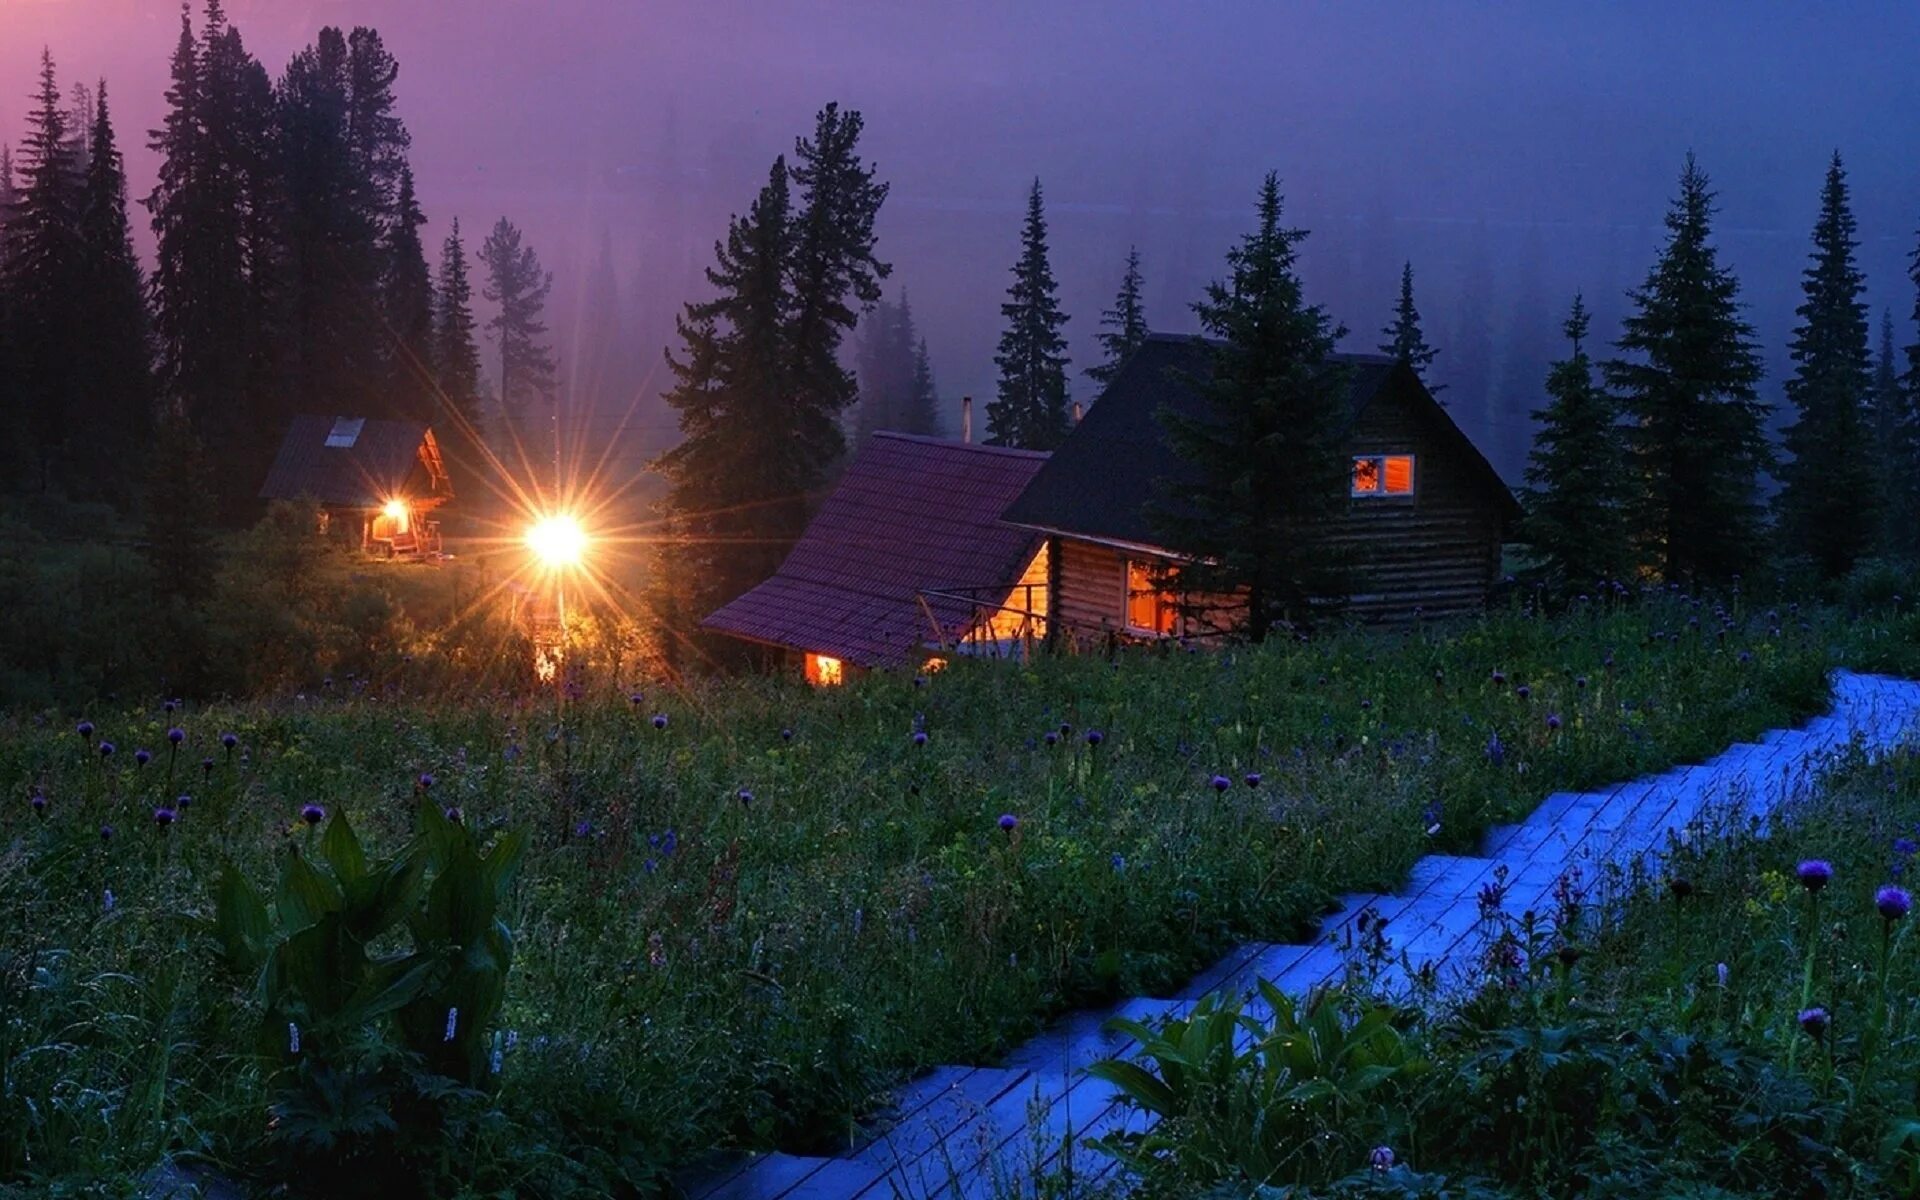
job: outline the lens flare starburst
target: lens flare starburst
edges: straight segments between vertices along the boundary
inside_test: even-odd
[[[525,535],[526,544],[543,566],[554,570],[579,566],[585,555],[589,542],[588,536],[576,518],[567,514],[554,514],[539,519],[530,526]]]

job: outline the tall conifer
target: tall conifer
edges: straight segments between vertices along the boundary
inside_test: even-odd
[[[554,401],[554,366],[543,312],[552,284],[552,274],[543,269],[533,248],[524,244],[521,231],[503,216],[483,242],[478,256],[487,273],[482,294],[498,308],[485,325],[497,347],[497,394],[511,455],[522,456],[522,464],[546,460],[546,428],[535,429],[535,412],[543,418]]]
[[[412,171],[403,165],[395,197],[394,212],[385,234],[383,250],[385,277],[382,289],[388,345],[388,402],[396,412],[412,419],[431,421],[435,416],[433,344],[434,338],[434,298],[431,278],[419,230],[426,221],[416,197]]]
[[[1189,615],[1228,623],[1256,642],[1287,623],[1308,622],[1347,593],[1347,561],[1327,535],[1329,519],[1349,504],[1348,469],[1341,434],[1349,405],[1349,374],[1331,355],[1344,332],[1320,306],[1307,303],[1296,269],[1297,250],[1307,231],[1284,226],[1278,177],[1269,172],[1259,192],[1256,229],[1227,254],[1229,277],[1209,285],[1205,299],[1193,306],[1211,343],[1207,373],[1194,382],[1205,405],[1199,414],[1163,409],[1159,418],[1173,447],[1193,472],[1191,481],[1165,482],[1149,512],[1166,539],[1193,555],[1168,571],[1165,585],[1184,597],[1237,597],[1238,612],[1207,599]]]
[[[1142,299],[1143,280],[1140,268],[1141,257],[1136,247],[1129,247],[1122,279],[1113,307],[1102,312],[1100,323],[1104,330],[1095,336],[1105,355],[1102,362],[1086,369],[1084,373],[1103,388],[1111,381],[1126,358],[1144,342],[1149,334]]]
[[[83,270],[82,301],[90,351],[71,367],[81,378],[84,407],[80,413],[93,432],[86,450],[73,456],[72,468],[92,492],[124,507],[133,499],[132,480],[126,467],[147,446],[152,427],[153,355],[142,271],[132,243],[124,168],[110,116],[106,81],[102,79],[91,93],[93,103],[79,225]]]
[[[1523,539],[1531,544],[1543,583],[1568,593],[1593,590],[1626,577],[1633,562],[1626,507],[1631,481],[1618,405],[1597,383],[1585,343],[1591,318],[1577,295],[1563,329],[1570,346],[1569,357],[1552,365],[1545,385],[1551,401],[1532,415],[1539,424],[1527,469]]]
[[[995,359],[1000,372],[996,399],[985,408],[990,444],[1042,450],[1057,448],[1069,431],[1066,339],[1061,331],[1068,319],[1059,306],[1047,247],[1047,230],[1040,182],[1036,177],[1030,190],[1022,236],[1022,253],[1013,270],[1014,280],[1000,309],[1006,322]]]
[[[432,349],[436,407],[433,419],[448,457],[476,484],[488,477],[482,430],[481,363],[475,337],[476,323],[472,310],[472,291],[459,221],[455,218],[442,246],[434,298]]]
[[[1741,315],[1737,278],[1719,263],[1711,238],[1713,195],[1707,178],[1689,153],[1680,181],[1680,191],[1665,219],[1669,239],[1644,283],[1630,294],[1634,307],[1615,346],[1627,356],[1607,363],[1606,375],[1630,418],[1629,443],[1637,483],[1631,517],[1640,560],[1667,580],[1724,581],[1758,564],[1763,548],[1758,477],[1771,458],[1764,431],[1768,408],[1754,392],[1763,371],[1750,327]]]
[[[1438,350],[1427,343],[1422,329],[1421,318],[1414,299],[1414,276],[1410,261],[1404,263],[1393,320],[1380,331],[1388,339],[1379,345],[1379,352],[1409,366],[1425,381],[1427,371],[1438,355]],[[1444,384],[1428,383],[1428,390],[1437,397],[1446,388]]]
[[[1803,272],[1803,301],[1790,351],[1797,368],[1785,388],[1799,418],[1783,432],[1789,457],[1780,470],[1783,486],[1776,500],[1780,532],[1788,552],[1813,563],[1822,578],[1839,577],[1871,551],[1879,531],[1880,478],[1870,416],[1872,372],[1864,277],[1855,263],[1856,223],[1850,209],[1844,168],[1837,152],[1828,166],[1814,238],[1813,263]]]

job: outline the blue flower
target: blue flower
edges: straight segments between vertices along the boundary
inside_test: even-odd
[[[1810,892],[1817,892],[1825,887],[1830,881],[1833,875],[1833,869],[1830,863],[1824,860],[1811,859],[1802,861],[1796,869],[1797,876],[1803,887]]]
[[[912,735],[912,742],[917,747],[921,747],[926,745],[928,741],[928,734],[924,731],[915,731]]]
[[[668,716],[664,713],[658,713],[652,719],[653,727],[657,730],[665,730],[668,726]]]
[[[1231,782],[1226,776],[1217,774],[1211,777],[1211,785],[1216,792],[1225,793],[1231,786]]]
[[[1010,833],[1018,826],[1020,820],[1012,813],[1003,813],[998,819],[998,825],[1001,830]]]
[[[1911,908],[1911,894],[1904,889],[1897,886],[1889,885],[1879,889],[1876,894],[1876,907],[1882,917],[1889,921],[1895,920],[1907,915]]]

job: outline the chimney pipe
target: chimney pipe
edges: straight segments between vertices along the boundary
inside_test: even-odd
[[[972,440],[972,396],[962,396],[962,441],[970,444]]]
[[[1084,414],[1084,406],[1081,401],[1075,400],[1072,405],[1071,414],[1072,424],[1076,426],[1081,422]]]

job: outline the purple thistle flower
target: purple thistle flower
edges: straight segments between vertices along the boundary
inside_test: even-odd
[[[1059,737],[1058,733],[1052,730],[1048,730],[1043,736],[1044,743],[1050,747],[1057,745],[1059,741]]]
[[[1576,676],[1575,683],[1576,687],[1580,689],[1585,689],[1588,685],[1589,681],[1586,675]]]
[[[170,715],[175,712],[178,707],[178,702],[174,700],[170,699],[163,702],[163,712]]]
[[[1214,774],[1211,779],[1211,785],[1216,792],[1223,793],[1231,787],[1231,781],[1224,775]]]
[[[1491,682],[1497,685],[1505,684],[1506,680],[1506,676],[1504,672],[1498,669],[1494,669],[1491,673]]]
[[[103,824],[100,828],[100,836],[103,843],[111,840],[115,832],[114,827],[110,824]]]
[[[652,725],[657,730],[665,730],[668,726],[668,716],[664,713],[656,713],[652,719]]]
[[[637,708],[643,704],[645,698],[643,693],[636,691],[629,695],[630,704]]]
[[[423,792],[432,788],[435,782],[434,776],[431,773],[423,772],[417,777],[415,786],[417,792]]]
[[[1003,813],[998,819],[998,825],[1001,830],[1010,833],[1019,825],[1018,819],[1013,813]]]
[[[183,810],[190,807],[192,803],[192,797],[188,794],[182,794],[177,797],[175,805],[177,809]]]
[[[1887,885],[1877,890],[1875,899],[1876,907],[1883,918],[1889,922],[1907,916],[1912,906],[1911,895],[1906,889],[1893,885]]]
[[[1395,1152],[1388,1146],[1383,1145],[1374,1147],[1369,1156],[1370,1168],[1377,1172],[1385,1172],[1390,1170],[1394,1167],[1396,1160]]]
[[[743,787],[737,791],[737,799],[743,807],[750,806],[754,800],[754,795],[752,791]]]
[[[1086,732],[1085,739],[1088,745],[1092,747],[1098,747],[1104,740],[1104,734],[1099,729],[1091,729]]]
[[[593,832],[593,827],[590,821],[583,819],[576,824],[573,830],[574,837],[585,838],[591,836]]]
[[[134,760],[137,766],[143,766],[150,762],[151,758],[150,752],[143,748],[138,748],[134,753]]]
[[[95,731],[95,725],[89,720],[81,720],[76,727],[76,733],[84,739],[90,739]]]
[[[1248,772],[1244,777],[1244,783],[1250,789],[1256,789],[1261,785],[1262,779],[1262,775],[1258,772]]]
[[[1816,1006],[1802,1010],[1797,1015],[1798,1024],[1810,1036],[1817,1040],[1823,1037],[1830,1024],[1830,1015],[1825,1008]]]
[[[1829,883],[1833,875],[1833,868],[1827,860],[1809,859],[1799,863],[1795,873],[1803,887],[1810,892],[1818,892]]]
[[[166,735],[167,739],[172,745],[177,747],[185,741],[186,736],[184,730],[180,727],[175,726],[169,729]]]
[[[1549,714],[1546,719],[1546,727],[1551,731],[1561,729],[1562,722],[1559,714]]]
[[[783,741],[790,741],[793,737],[793,731],[789,728],[784,728],[780,731],[780,735]]]
[[[174,808],[162,806],[153,810],[153,820],[158,827],[164,829],[174,823],[178,816]]]
[[[1360,702],[1360,708],[1363,710],[1370,710],[1372,706],[1372,701],[1368,698],[1363,698]]]
[[[463,811],[459,806],[449,806],[443,811],[443,815],[448,822],[458,823],[462,821],[464,816]]]
[[[915,731],[912,735],[912,743],[917,747],[922,747],[926,745],[928,741],[928,734],[924,731]]]
[[[1920,843],[1916,843],[1913,839],[1903,836],[1894,838],[1892,845],[1894,852],[1901,855],[1911,857],[1920,852]]]
[[[237,747],[238,741],[237,735],[231,732],[226,732],[221,735],[220,741],[222,745],[226,750],[231,751]]]
[[[210,757],[204,757],[201,761],[201,765],[205,774],[210,775],[215,765],[214,759]]]
[[[48,805],[47,799],[43,794],[35,793],[30,800],[30,806],[36,814],[44,815]]]
[[[317,804],[308,803],[300,811],[301,820],[310,826],[315,826],[321,823],[326,817],[326,813],[323,807]]]
[[[1530,685],[1522,684],[1515,688],[1515,693],[1518,698],[1522,700],[1530,699],[1531,693]]]
[[[115,749],[113,742],[103,740],[99,745],[99,752],[102,757],[109,757],[114,753]]]

